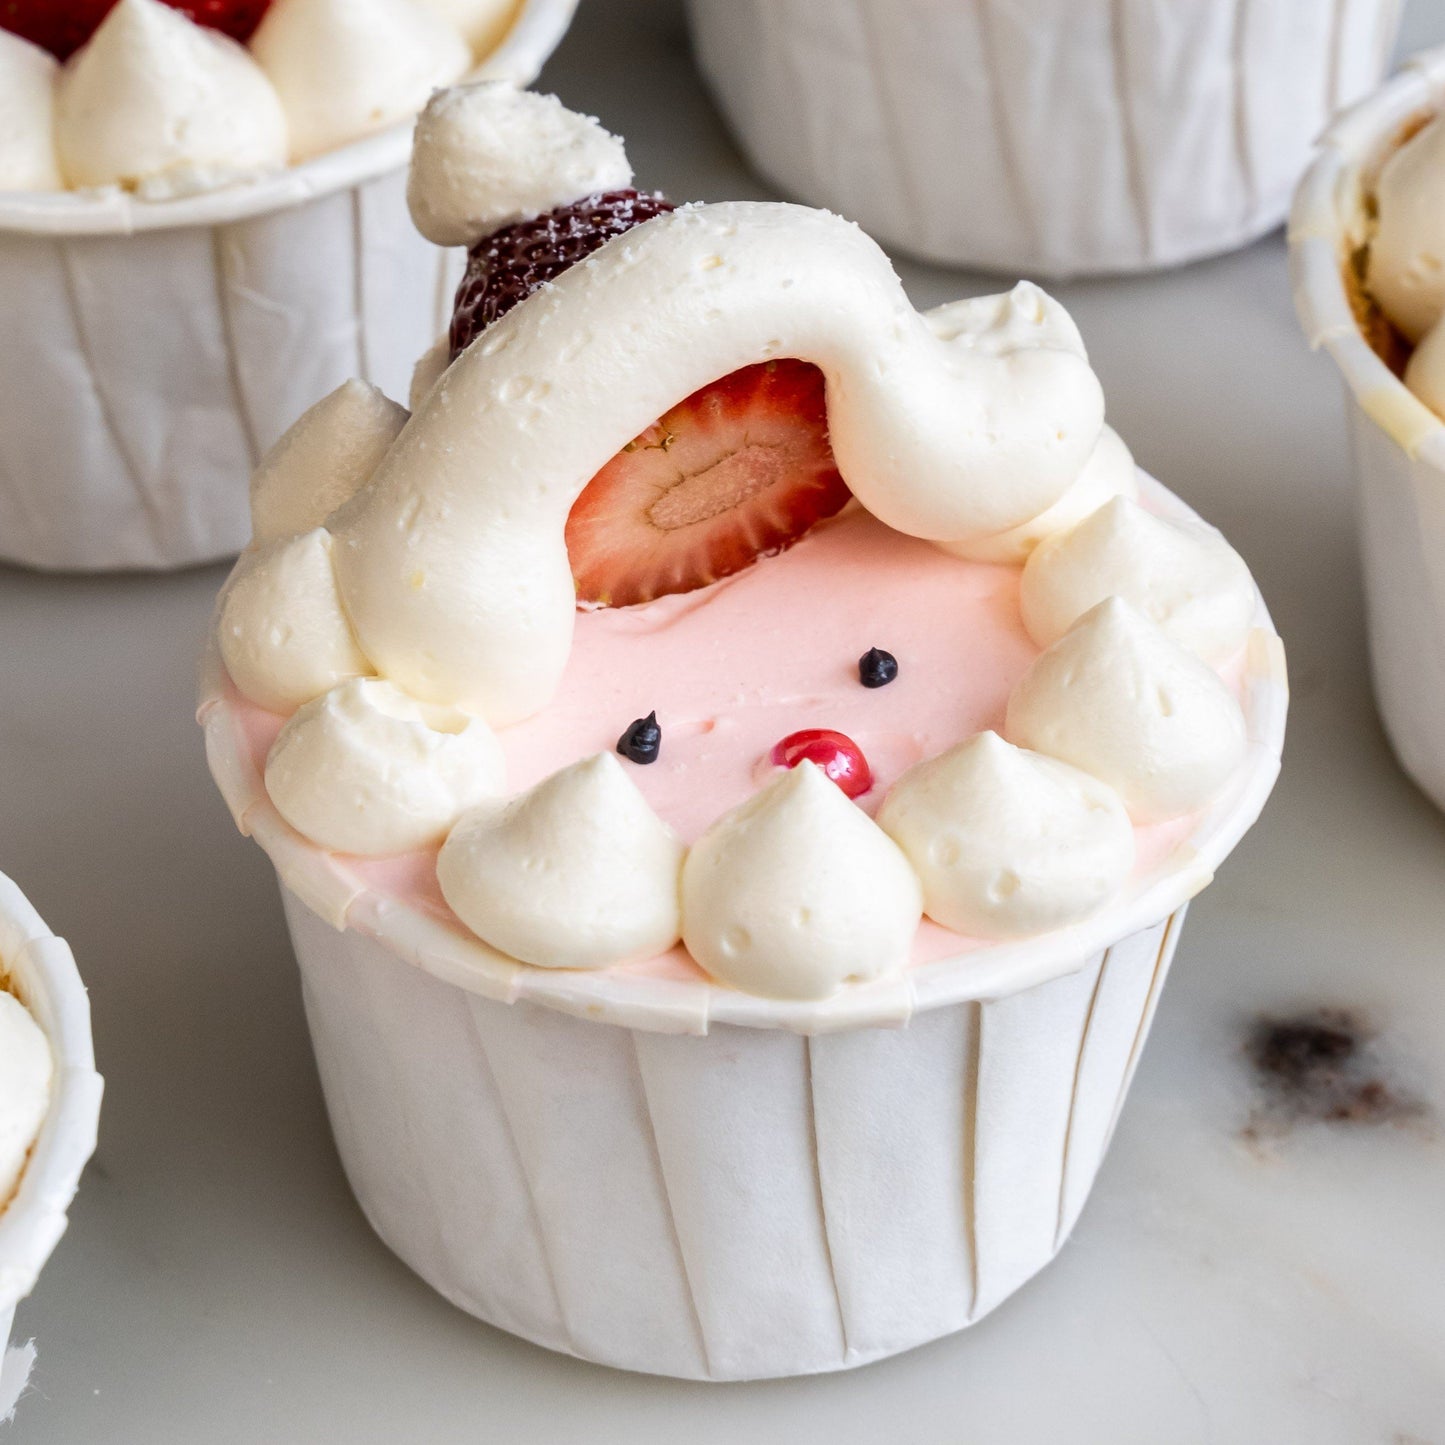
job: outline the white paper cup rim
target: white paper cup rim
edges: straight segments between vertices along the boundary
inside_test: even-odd
[[[951,958],[919,965],[876,983],[852,985],[823,1000],[776,1000],[750,995],[708,980],[667,980],[609,971],[589,972],[536,968],[517,962],[411,905],[383,896],[345,868],[345,862],[292,830],[277,812],[249,755],[212,633],[202,664],[198,719],[204,728],[209,766],[238,826],[267,852],[284,885],[333,926],[372,936],[405,960],[460,988],[507,1003],[522,999],[575,1015],[655,1032],[704,1033],[716,1022],[810,1033],[901,1024],[918,1011],[974,1000],[1003,997],[1073,972],[1096,953],[1169,915],[1212,882],[1213,872],[1258,817],[1277,777],[1282,752],[1288,691],[1283,647],[1261,598],[1245,658],[1246,761],[1223,795],[1201,814],[1196,827],[1157,873],[1134,882],[1116,902],[1087,921],[1034,939],[991,945]],[[1194,518],[1192,509],[1144,474],[1145,491],[1167,515]]]
[[[1316,157],[1296,189],[1288,227],[1291,282],[1296,311],[1311,348],[1327,351],[1362,410],[1411,457],[1445,471],[1445,423],[1417,399],[1374,351],[1356,321],[1343,277],[1348,258],[1363,238],[1363,201],[1385,152],[1408,122],[1445,107],[1445,46],[1414,55],[1396,76],[1363,100],[1341,113],[1321,136]]]
[[[415,119],[407,119],[375,134],[253,181],[171,200],[148,201],[116,188],[82,192],[0,193],[0,232],[42,235],[105,236],[230,223],[282,210],[358,185],[408,164]],[[467,80],[506,79],[524,87],[532,82],[569,28],[578,0],[527,0],[503,42],[470,73]]]
[[[103,1083],[95,1071],[89,1001],[69,946],[53,934],[13,881],[0,874],[0,970],[45,1033],[54,1054],[55,1070],[50,1107],[14,1197],[0,1213],[0,1315],[27,1295],[65,1229],[68,1209],[78,1189],[82,1169],[95,1150]]]

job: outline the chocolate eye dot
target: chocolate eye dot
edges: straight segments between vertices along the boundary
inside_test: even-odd
[[[877,688],[887,685],[896,679],[899,669],[897,659],[889,652],[873,647],[860,658],[858,665],[860,682],[866,688]]]
[[[659,756],[662,733],[653,710],[647,717],[634,720],[622,735],[617,744],[617,751],[632,762],[643,765],[655,762]]]

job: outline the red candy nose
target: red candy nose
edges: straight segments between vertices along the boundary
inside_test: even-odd
[[[871,769],[862,751],[854,741],[842,733],[826,729],[806,729],[788,735],[774,746],[771,759],[778,767],[791,768],[804,761],[811,761],[850,798],[856,799],[869,791],[873,784]]]

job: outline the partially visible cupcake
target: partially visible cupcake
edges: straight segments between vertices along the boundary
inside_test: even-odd
[[[0,361],[0,560],[55,568],[171,567],[233,554],[244,542],[246,509],[232,478],[252,467],[298,411],[353,373],[394,388],[402,380],[389,359],[434,333],[454,279],[454,261],[417,241],[402,202],[410,123],[433,90],[470,73],[530,82],[567,27],[576,0],[122,0],[9,0],[0,10],[0,327],[10,343]]]
[[[1362,550],[1373,681],[1382,719],[1402,766],[1439,807],[1445,803],[1445,589],[1445,270],[1445,48],[1415,56],[1398,76],[1342,117],[1324,134],[1316,161],[1299,187],[1290,222],[1291,264],[1296,306],[1310,344],[1327,350],[1347,387],[1349,421],[1359,488]]]
[[[881,239],[924,259],[1019,274],[1053,276],[1131,271],[1174,265],[1235,248],[1279,225],[1315,137],[1333,112],[1377,84],[1390,54],[1399,19],[1399,0],[1272,0],[1244,5],[1231,0],[994,0],[942,5],[933,0],[864,0],[847,5],[800,0],[688,0],[698,63],[753,164],[784,193],[851,215]]]
[[[0,15],[0,74],[10,81],[7,125],[0,132],[0,173],[14,190],[86,189],[114,185],[156,201],[259,177],[371,134],[415,114],[433,89],[457,79],[496,45],[491,29],[476,29],[484,50],[476,54],[461,27],[421,0],[217,0],[205,6],[158,0],[59,0],[13,0]],[[53,172],[34,159],[49,148],[56,161]]]
[[[79,1184],[81,1172],[95,1147],[102,1083],[94,1068],[88,1001],[69,948],[49,930],[12,882],[0,875],[0,1357],[5,1351],[16,1305],[31,1292],[40,1271],[66,1227],[66,1215]],[[2,1372],[10,1390],[0,1392],[0,1425],[10,1416],[27,1372],[25,1368]]]

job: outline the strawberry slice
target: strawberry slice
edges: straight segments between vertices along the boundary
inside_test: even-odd
[[[64,60],[87,42],[118,0],[0,0],[0,28],[21,36]],[[244,43],[256,29],[272,0],[163,0],[202,26],[219,30]]]
[[[787,358],[744,368],[689,396],[633,441],[594,477],[573,506],[565,536],[580,604],[628,606],[707,585],[793,544],[816,522],[841,510],[851,495],[837,470],[829,444],[822,373],[812,364]],[[499,230],[475,243],[457,293],[451,330],[453,360],[486,329],[545,285],[619,235],[674,209],[663,196],[627,190],[598,194]]]
[[[593,478],[571,509],[566,528],[566,541],[579,603],[622,607],[705,586],[792,545],[819,520],[839,512],[851,495],[836,467],[829,443],[822,372],[808,362],[786,359],[748,366],[690,395],[635,439]]]

